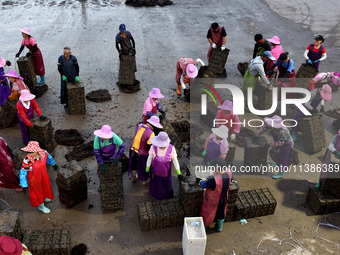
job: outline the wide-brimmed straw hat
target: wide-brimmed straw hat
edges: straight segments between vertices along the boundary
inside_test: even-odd
[[[197,76],[198,72],[198,70],[195,65],[191,64],[189,64],[188,66],[187,64],[186,70],[186,74],[191,78],[195,78]]]
[[[23,151],[32,153],[35,152],[39,152],[44,151],[44,150],[40,148],[39,143],[36,141],[30,141],[27,146],[21,149]]]
[[[337,86],[339,86],[340,80],[340,73],[338,72],[334,72],[332,76],[332,79],[333,83]]]
[[[25,89],[21,91],[21,94],[19,98],[20,101],[29,101],[35,98],[36,96],[30,93],[30,91],[26,89]]]
[[[105,126],[104,124],[100,130],[96,130],[94,131],[94,135],[96,135],[98,137],[105,139],[109,139],[113,137],[113,135],[112,130],[110,126],[106,124]]]
[[[222,105],[216,106],[220,109],[229,111],[233,111],[233,103],[229,100],[225,100]]]
[[[278,36],[274,36],[270,39],[268,39],[266,40],[274,44],[280,44],[280,40]]]
[[[21,255],[22,253],[22,249],[23,249],[22,245],[20,241],[14,238],[5,235],[0,237],[0,255]]]
[[[162,147],[160,148],[167,147],[170,143],[170,139],[167,133],[165,132],[160,132],[158,135],[151,138],[150,141],[152,144],[158,147]]]
[[[320,92],[320,94],[323,99],[327,101],[330,101],[332,98],[332,89],[330,85],[326,84],[324,84]]]
[[[0,68],[5,66],[6,64],[6,60],[4,58],[0,57]]]
[[[21,32],[28,35],[32,35],[30,33],[30,29],[26,27],[22,28],[24,29],[20,29]]]
[[[223,139],[227,139],[229,135],[229,128],[227,126],[223,125],[222,125],[217,128],[212,128],[211,131],[217,136]]]
[[[23,78],[16,73],[17,72],[13,70],[9,70],[11,71],[7,71],[9,72],[3,76],[7,77],[11,77],[20,79],[21,80],[25,80]]]
[[[164,98],[164,95],[162,95],[160,89],[156,88],[153,88],[149,93],[149,97],[154,98]]]
[[[160,123],[160,121],[158,117],[156,116],[151,116],[151,118],[147,120],[148,123],[155,127],[162,129],[163,127]]]
[[[277,128],[282,128],[286,130],[286,127],[282,125],[282,118],[280,116],[276,115],[275,114],[272,118],[268,117],[265,117],[264,119],[265,123],[272,127],[272,128],[279,129]]]

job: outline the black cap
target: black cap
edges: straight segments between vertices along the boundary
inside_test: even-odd
[[[281,53],[278,59],[278,62],[285,62],[283,61],[287,60],[288,56],[288,54],[286,53]]]
[[[323,43],[324,39],[322,35],[317,35],[317,37],[316,35],[314,39],[317,41],[322,41]]]

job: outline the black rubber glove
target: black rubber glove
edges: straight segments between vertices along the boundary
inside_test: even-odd
[[[196,178],[196,183],[199,184],[202,179],[198,178]]]
[[[181,174],[177,176],[179,181],[185,181],[185,179]]]
[[[8,59],[6,62],[6,66],[11,66],[11,63]]]
[[[20,52],[19,52],[14,56],[17,58],[19,58],[20,54]]]
[[[145,178],[148,179],[150,178],[150,173],[149,172],[145,172]]]
[[[290,73],[289,71],[285,71],[287,72],[282,76],[283,79],[284,77],[284,79],[289,77]]]
[[[33,53],[29,52],[26,54],[26,57],[30,57],[32,54]]]
[[[40,118],[38,119],[42,120],[46,120],[47,118],[44,116],[42,115],[38,117]]]
[[[162,111],[160,111],[160,112],[165,119],[166,116],[166,112]]]
[[[54,164],[53,167],[54,170],[58,170],[59,168],[57,164]]]
[[[39,127],[35,125],[34,124],[32,128],[35,130],[39,129],[37,128]]]

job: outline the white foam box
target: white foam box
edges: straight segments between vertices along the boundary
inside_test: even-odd
[[[184,223],[182,241],[182,245],[183,255],[204,255],[205,253],[206,243],[207,239],[205,230],[204,225],[203,218],[201,217],[185,217],[184,219]]]

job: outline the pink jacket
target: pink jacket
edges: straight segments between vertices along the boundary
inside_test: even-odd
[[[275,45],[274,47],[273,45],[271,52],[274,58],[275,56],[276,60],[278,59],[281,53],[283,53],[283,50],[281,45]]]
[[[231,113],[227,116],[225,115],[223,110],[219,110],[216,115],[215,119],[223,119],[228,121],[229,122],[225,125],[229,128],[229,135],[233,134],[231,133],[235,133],[237,134],[240,132],[241,124],[236,124],[234,123],[239,123],[240,121],[237,115],[234,115],[233,112],[229,112]],[[215,126],[218,127],[222,125],[218,124]],[[231,124],[231,119],[232,121],[232,127]]]
[[[154,107],[156,107],[157,110],[157,108],[158,100],[154,101],[150,96],[145,102],[144,106],[143,115],[146,116],[147,114],[147,112],[151,112]]]

